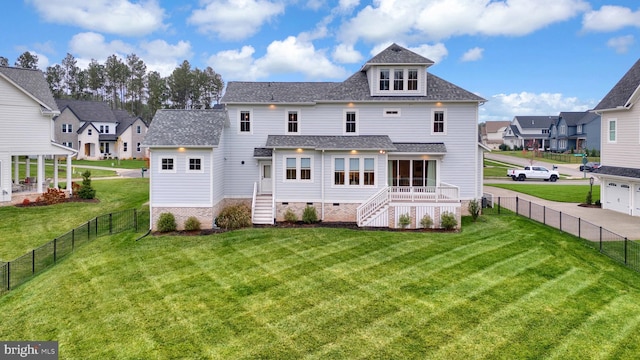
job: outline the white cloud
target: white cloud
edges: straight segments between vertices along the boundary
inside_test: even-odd
[[[462,56],[461,61],[466,62],[476,61],[482,59],[483,54],[484,50],[483,48],[475,47],[469,50]]]
[[[501,94],[497,94],[490,97],[488,102],[480,107],[480,121],[495,120],[511,120],[514,116],[521,115],[544,115],[557,116],[560,112],[567,111],[585,111],[596,106],[591,103],[586,103],[575,97],[567,97],[560,93],[542,93],[520,92],[521,93]]]
[[[282,74],[299,73],[310,79],[321,79],[330,78],[343,79],[348,75],[344,69],[333,64],[326,56],[326,51],[316,49],[312,43],[303,41],[292,36],[282,41],[274,41],[267,48],[266,54],[259,58],[254,58],[255,49],[247,45],[240,50],[229,50],[220,52],[210,57],[207,63],[228,80],[256,80]]]
[[[356,8],[360,3],[360,0],[340,0],[338,6],[341,12],[349,12]]]
[[[618,54],[623,54],[628,52],[630,46],[634,44],[634,35],[627,35],[623,36],[612,38],[607,42],[607,46],[613,48]]]
[[[355,17],[343,24],[340,34],[341,40],[346,43],[354,43],[361,39],[368,42],[378,43],[388,41],[398,41],[409,38],[436,41],[459,35],[489,35],[522,36],[557,22],[565,21],[591,8],[585,0],[508,0],[502,1],[480,0],[378,0],[362,9]]]
[[[81,68],[85,69],[93,58],[102,63],[108,57],[114,54],[122,58],[131,53],[135,52],[135,47],[120,40],[115,40],[107,42],[104,36],[100,34],[91,32],[75,34],[69,42],[69,51],[78,61],[77,65]]]
[[[584,14],[582,22],[583,30],[588,31],[596,31],[605,32],[614,31],[629,26],[640,27],[640,10],[634,12],[630,9],[625,7],[608,5],[600,7],[600,10],[594,10]]]
[[[355,50],[352,45],[343,44],[339,44],[335,49],[332,56],[337,62],[344,63],[357,63],[362,61],[363,56],[359,51]]]
[[[417,47],[407,47],[408,49],[429,59],[433,61],[437,64],[443,60],[448,55],[448,51],[446,47],[443,43],[437,43],[433,45],[424,44]]]
[[[147,66],[148,71],[156,71],[163,76],[167,76],[171,74],[176,67],[184,60],[188,60],[192,57],[191,44],[187,41],[180,41],[176,44],[172,45],[163,40],[158,39],[150,42],[144,42],[140,44],[141,53],[139,56],[144,59]],[[196,67],[193,63],[192,67]]]
[[[164,11],[158,4],[156,0],[148,0],[135,3],[125,0],[27,0],[28,3],[32,4],[43,19],[48,22],[76,26],[83,29],[127,36],[138,36],[145,35],[166,27],[163,23]]]
[[[276,16],[284,13],[285,6],[282,3],[272,2],[264,0],[211,0],[207,2],[205,8],[194,10],[187,22],[198,27],[199,31],[203,33],[213,33],[222,39],[229,40],[240,40],[245,39],[257,33],[264,24]]]

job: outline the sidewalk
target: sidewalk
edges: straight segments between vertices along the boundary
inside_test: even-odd
[[[634,217],[609,210],[594,208],[581,207],[576,203],[569,203],[555,202],[539,198],[510,190],[488,186],[484,186],[483,192],[491,194],[495,197],[517,197],[575,217],[594,224],[624,237],[630,240],[640,240],[640,218]]]

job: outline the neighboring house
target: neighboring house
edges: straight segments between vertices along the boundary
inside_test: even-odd
[[[340,221],[355,222],[360,226],[397,227],[399,216],[407,214],[412,218],[411,228],[421,227],[420,220],[427,214],[438,224],[442,213],[451,212],[459,219],[469,201],[482,197],[483,151],[489,150],[478,142],[478,108],[484,99],[427,72],[433,62],[394,43],[370,60],[357,72],[343,82],[230,82],[221,101],[225,108],[206,110],[158,110],[142,145],[150,149],[150,203],[152,228],[162,212],[174,213],[179,229],[189,216],[197,216],[204,227],[212,227],[217,214],[227,204],[241,202],[251,205],[253,222],[270,224],[284,219],[284,212],[292,209],[300,219],[305,206],[313,206],[322,221]]]
[[[504,144],[503,135],[512,122],[509,121],[488,121],[483,123],[481,128],[482,138],[482,143],[491,149],[497,149]]]
[[[602,135],[601,146],[601,167],[595,171],[601,182],[601,201],[603,209],[608,209],[635,216],[640,216],[640,156],[640,106],[638,102],[640,95],[640,60],[638,60],[600,102],[592,111],[601,116],[601,131]]]
[[[94,101],[63,99],[56,100],[61,113],[54,119],[55,125],[55,140],[78,151],[78,159],[84,159],[95,160],[107,158],[118,158],[122,159],[137,158],[144,158],[146,154],[140,147],[148,127],[141,118],[132,116],[123,110],[112,110],[108,103],[100,101]]]
[[[9,204],[19,198],[18,193],[27,194],[21,197],[27,197],[29,193],[36,194],[43,193],[48,182],[44,174],[44,157],[54,157],[54,178],[50,180],[54,186],[58,187],[58,166],[57,157],[62,156],[66,157],[67,164],[71,162],[71,156],[75,155],[75,151],[52,141],[52,118],[57,115],[59,111],[42,72],[37,70],[7,67],[0,67],[0,204]],[[19,174],[20,160],[26,164],[26,176],[23,180]],[[71,183],[71,167],[68,166],[66,180],[67,184]],[[31,160],[36,160],[35,173],[31,168]]]
[[[512,147],[522,147],[529,150],[538,149],[543,151],[549,148],[549,133],[551,125],[557,121],[558,116],[515,116],[511,123],[511,128],[504,133],[503,139],[505,143]]]
[[[600,151],[600,115],[588,111],[584,112],[561,112],[557,121],[550,126],[549,150],[553,152],[561,152],[572,151],[581,152],[587,149]]]

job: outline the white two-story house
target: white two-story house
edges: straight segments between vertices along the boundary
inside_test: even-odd
[[[601,116],[601,167],[596,172],[601,181],[601,201],[603,209],[608,209],[635,216],[640,216],[640,156],[640,106],[638,102],[640,98],[640,60],[638,60],[600,102],[593,111]]]
[[[229,82],[220,108],[209,110],[159,110],[155,116],[143,145],[150,149],[150,196],[153,227],[160,213],[173,212],[180,227],[188,216],[198,216],[204,225],[212,226],[216,215],[225,204],[241,201],[252,206],[254,223],[271,223],[282,220],[287,210],[293,210],[300,217],[305,206],[314,206],[322,221],[356,222],[360,226],[397,227],[399,217],[406,214],[412,218],[411,228],[420,227],[420,220],[427,214],[439,225],[440,215],[446,212],[455,214],[459,221],[468,201],[481,198],[483,173],[482,154],[487,148],[478,143],[478,108],[486,100],[428,72],[433,61],[394,44],[365,63],[361,69],[343,82]]]

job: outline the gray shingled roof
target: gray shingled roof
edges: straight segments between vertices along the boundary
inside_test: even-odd
[[[460,101],[483,102],[487,100],[427,72],[427,96],[371,96],[369,85],[366,72],[361,70],[355,73],[343,82],[229,82],[221,102],[226,104],[233,103],[268,103],[313,103],[329,101],[347,102],[354,101],[369,101],[374,102],[385,101],[393,102],[414,101]],[[394,44],[370,60],[366,64],[416,64],[431,65],[433,61]]]
[[[561,112],[558,117],[564,119],[568,126],[574,126],[576,125],[589,113],[585,111],[586,112]]]
[[[550,128],[551,124],[557,123],[558,116],[516,116],[521,128],[525,129],[532,128]]]
[[[584,117],[577,122],[577,125],[582,125],[587,124],[591,122],[600,118],[600,115],[592,112],[587,112]]]
[[[187,110],[179,110],[161,109],[156,112],[142,145],[146,147],[160,147],[167,146],[171,147],[192,146],[214,147],[218,146],[222,133],[224,125],[228,122],[226,110],[219,109]]]
[[[9,67],[4,67],[0,66],[0,73],[1,73],[37,99],[51,110],[57,111],[58,107],[49,88],[47,81],[46,81],[44,73],[39,70],[37,70]]]
[[[271,157],[273,152],[273,149],[269,148],[254,148],[254,157],[260,157],[264,158],[267,157]]]
[[[97,121],[102,122],[111,122],[116,123],[117,121],[116,117],[110,106],[107,102],[99,101],[76,100],[70,99],[55,99],[61,112],[66,108],[70,109],[80,121],[89,122],[93,122]]]
[[[600,174],[617,176],[624,177],[636,178],[640,178],[640,169],[634,168],[630,168],[610,166],[604,166],[604,165],[594,170],[594,173]]]
[[[365,63],[364,69],[370,64],[412,64],[431,65],[435,63],[431,60],[407,49],[394,43],[384,50],[376,55]]]
[[[511,130],[513,135],[503,135],[506,137],[516,137],[521,135],[519,130],[517,126],[515,125],[509,125],[509,126]]]
[[[387,135],[340,136],[309,136],[287,135],[269,135],[266,144],[266,148],[279,149],[293,149],[297,148],[323,150],[394,150],[396,149],[391,140]]]
[[[397,148],[391,152],[414,153],[420,153],[443,154],[447,153],[445,143],[400,143],[396,142],[392,144]]]
[[[141,118],[137,117],[130,114],[125,110],[121,110],[113,110],[114,115],[118,123],[117,130],[117,135],[120,136],[126,130],[133,125],[133,123]]]
[[[609,92],[599,103],[593,110],[605,110],[628,106],[628,102],[633,94],[640,85],[640,58],[627,72]]]

